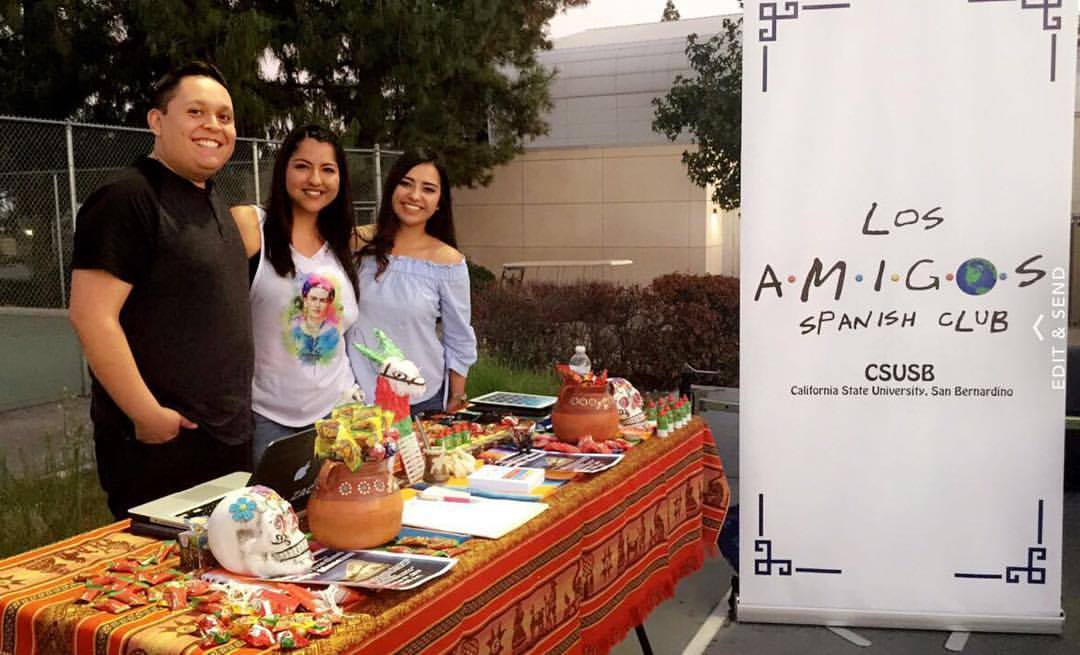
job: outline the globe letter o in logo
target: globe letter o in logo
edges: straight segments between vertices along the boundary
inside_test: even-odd
[[[964,262],[958,267],[955,278],[958,287],[966,294],[975,296],[982,295],[990,291],[996,284],[998,275],[996,268],[990,261],[982,258],[973,258]]]

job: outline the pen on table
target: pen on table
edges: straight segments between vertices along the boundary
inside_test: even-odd
[[[470,494],[463,492],[450,491],[441,489],[436,487],[427,487],[418,494],[418,498],[422,500],[464,503],[470,503],[475,502]]]

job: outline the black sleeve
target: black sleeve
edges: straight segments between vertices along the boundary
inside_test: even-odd
[[[98,269],[103,270],[132,285],[139,284],[152,260],[157,231],[157,203],[148,183],[136,177],[128,177],[100,188],[89,196],[77,214],[72,263],[72,269]]]

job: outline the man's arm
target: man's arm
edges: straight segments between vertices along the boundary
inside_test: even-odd
[[[75,269],[72,274],[70,310],[69,317],[81,343],[88,362],[98,380],[120,408],[134,423],[136,439],[148,443],[162,443],[175,438],[181,428],[194,429],[197,425],[172,409],[162,407],[150,391],[139,372],[128,342],[119,322],[120,311],[133,286],[103,270],[91,269]]]

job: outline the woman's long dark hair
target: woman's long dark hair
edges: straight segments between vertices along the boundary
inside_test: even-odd
[[[414,166],[426,163],[431,164],[436,168],[440,179],[440,196],[438,207],[425,225],[425,232],[452,247],[457,247],[454,227],[450,183],[445,167],[434,157],[414,151],[409,151],[400,156],[390,169],[384,186],[380,205],[376,220],[376,228],[373,237],[360,250],[357,256],[358,263],[363,256],[373,255],[377,263],[376,279],[384,272],[389,262],[389,254],[393,247],[395,238],[400,225],[400,221],[393,209],[393,195],[401,181]]]
[[[352,211],[351,193],[346,156],[338,138],[330,131],[317,125],[307,125],[293,129],[284,140],[275,160],[264,228],[264,247],[268,259],[279,276],[286,277],[295,276],[295,267],[290,250],[293,223],[292,202],[285,187],[288,162],[302,141],[309,138],[322,143],[330,144],[333,148],[339,175],[339,190],[333,201],[319,212],[316,225],[320,235],[326,242],[345,270],[354,292],[358,297],[358,282],[356,268],[352,265],[351,244],[355,223]]]

